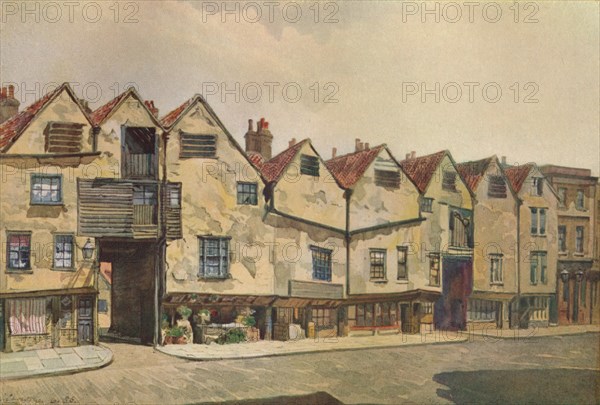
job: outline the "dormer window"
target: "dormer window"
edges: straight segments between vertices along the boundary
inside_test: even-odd
[[[443,189],[449,191],[456,191],[456,173],[451,171],[444,171],[443,173],[442,186]]]
[[[49,122],[44,132],[45,136],[45,151],[51,153],[80,153],[82,148],[83,128],[85,124],[66,122]]]
[[[375,169],[375,184],[382,187],[398,189],[400,186],[401,179],[400,176],[400,172],[396,170],[383,170]]]
[[[537,196],[542,196],[543,194],[543,178],[539,177],[534,177],[532,180],[532,187],[531,191],[532,195]]]
[[[489,175],[488,194],[489,198],[506,198],[507,196],[506,183],[504,177],[500,175]]]
[[[300,170],[301,174],[317,177],[319,176],[319,161],[318,157],[302,154],[301,157],[301,165]]]

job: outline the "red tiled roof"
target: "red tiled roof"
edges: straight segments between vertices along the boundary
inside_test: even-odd
[[[430,182],[433,175],[447,153],[445,150],[432,154],[418,157],[401,161],[400,164],[405,173],[411,178],[418,188],[421,193],[425,191]]]
[[[263,176],[267,181],[271,182],[279,180],[279,179],[288,165],[298,153],[301,148],[309,139],[306,139],[299,142],[280,153],[262,165],[261,170]]]
[[[509,167],[504,169],[505,173],[511,184],[514,190],[518,193],[521,189],[530,172],[533,167],[533,164],[524,164],[526,165],[515,166]]]
[[[472,191],[475,191],[478,185],[489,165],[495,157],[489,157],[481,160],[462,163],[457,165],[457,169],[459,173]]]
[[[256,168],[261,169],[265,162],[265,161],[262,155],[258,153],[254,152],[247,152],[247,155],[248,159]]]
[[[106,262],[102,262],[101,264],[100,262],[100,273],[105,279],[109,284],[112,284],[112,267],[111,263]]]
[[[29,125],[35,116],[52,100],[66,88],[69,86],[65,83],[47,94],[16,115],[1,124],[0,125],[0,152],[5,152],[13,144]]]
[[[163,117],[160,121],[164,128],[168,128],[176,122],[183,113],[196,99],[196,97],[187,100],[181,105],[170,112]]]
[[[351,188],[363,176],[365,171],[379,154],[382,149],[385,148],[385,145],[381,145],[373,148],[348,154],[337,157],[325,162],[326,166],[337,180],[340,185],[345,188]]]
[[[97,109],[90,114],[90,117],[94,125],[101,125],[104,121],[111,113],[118,104],[128,95],[133,91],[131,87],[107,103]]]

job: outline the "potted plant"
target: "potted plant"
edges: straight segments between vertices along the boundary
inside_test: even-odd
[[[185,334],[185,330],[179,326],[174,326],[168,331],[167,335],[169,342],[169,343],[178,344],[186,344],[187,340]]]
[[[182,305],[177,308],[177,311],[181,316],[184,320],[188,320],[189,318],[192,314],[192,310],[188,307],[184,305]]]
[[[248,327],[247,334],[247,340],[252,342],[260,340],[260,333],[259,329],[255,327],[256,325],[256,319],[251,315],[247,315],[243,318],[242,323],[245,324],[243,325]]]

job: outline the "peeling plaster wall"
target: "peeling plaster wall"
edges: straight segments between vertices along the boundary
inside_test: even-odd
[[[393,189],[379,186],[375,184],[375,160],[354,187],[350,204],[350,229],[353,230],[365,228],[386,223],[419,218],[419,193],[415,185],[402,174],[400,189]],[[385,149],[380,152],[379,157],[388,160],[393,159]]]
[[[61,94],[56,97],[30,124],[26,130],[11,147],[8,152],[11,154],[45,154],[45,137],[44,132],[49,122],[54,121],[66,122],[83,124],[82,148],[82,152],[92,152],[93,146],[93,140],[91,130],[91,126],[78,106],[71,98],[64,89]]]
[[[516,258],[517,246],[517,202],[507,183],[507,197],[503,199],[497,198],[489,198],[488,193],[488,175],[497,175],[501,174],[496,162],[492,162],[485,175],[477,187],[476,194],[477,203],[474,212],[474,242],[475,240],[473,271],[473,285],[475,291],[502,292],[517,293],[517,281],[516,277],[517,267]],[[490,280],[490,262],[488,257],[489,253],[503,253],[502,263],[503,281],[502,285],[491,285]],[[521,267],[521,271],[528,272],[528,268]]]
[[[439,287],[430,287],[428,268],[424,272],[420,262],[428,259],[417,252],[413,252],[410,247],[407,257],[408,280],[398,280],[398,260],[397,247],[406,244],[410,246],[419,246],[421,242],[418,224],[410,226],[394,227],[361,234],[353,236],[351,244],[350,279],[350,294],[379,293],[385,293],[402,292],[417,289],[426,289],[434,291],[440,291]],[[386,281],[370,281],[370,248],[386,249]]]
[[[291,162],[276,185],[274,191],[275,206],[279,211],[314,222],[327,225],[341,230],[345,230],[346,203],[343,196],[344,192],[337,184],[325,165],[320,160],[319,169],[319,176],[317,177],[300,174],[301,154],[317,156],[308,142],[302,146],[301,150]]]
[[[539,170],[533,168],[518,195],[523,201],[520,211],[520,219],[521,223],[520,234],[521,261],[522,265],[521,276],[521,293],[545,293],[552,294],[556,292],[558,236],[558,198],[550,189],[545,181],[542,196],[536,196],[531,193],[532,177],[543,177]],[[547,285],[539,282],[535,286],[530,283],[530,266],[529,255],[533,251],[547,251]],[[531,207],[546,208],[546,227],[544,236],[535,236],[531,234]]]
[[[0,253],[0,292],[22,292],[70,288],[93,287],[93,272],[89,270],[90,262],[84,262],[81,253],[81,247],[86,243],[87,237],[75,237],[74,258],[74,269],[70,271],[66,270],[52,270],[54,245],[53,236],[56,232],[77,235],[77,177],[94,177],[101,160],[91,157],[76,157],[52,159],[51,155],[44,159],[24,158],[7,158],[11,154],[44,154],[44,138],[43,131],[49,121],[65,121],[86,124],[83,134],[88,134],[89,124],[76,105],[67,94],[63,93],[52,102],[21,136],[0,162],[2,181],[0,193],[0,243],[2,247]],[[30,205],[31,174],[62,174],[62,185],[63,205]],[[7,272],[7,231],[31,231],[31,270]],[[91,152],[91,137],[84,144],[84,152]]]
[[[201,105],[190,110],[171,131],[167,149],[168,177],[170,182],[182,182],[182,215],[183,239],[167,242],[166,293],[182,292],[267,295],[273,293],[273,267],[270,261],[270,251],[269,244],[273,242],[273,230],[261,220],[266,213],[263,195],[264,185],[258,174]],[[199,239],[200,235],[231,236],[230,246],[232,253],[230,268],[230,278],[223,280],[198,279],[199,265]],[[179,131],[200,134],[217,134],[217,159],[190,158],[179,159],[180,141]],[[237,205],[237,181],[257,183],[258,205]]]

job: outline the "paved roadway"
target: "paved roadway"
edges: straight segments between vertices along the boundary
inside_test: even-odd
[[[114,353],[114,363],[102,369],[71,375],[1,382],[0,399],[3,403],[137,403],[151,404],[192,403],[268,404],[285,403],[309,404],[362,403],[524,403],[570,403],[577,404],[600,403],[599,333],[573,336],[533,338],[524,340],[486,341],[479,339],[472,342],[352,351],[242,360],[195,362],[170,357],[154,351],[149,347],[115,344],[108,345]]]

